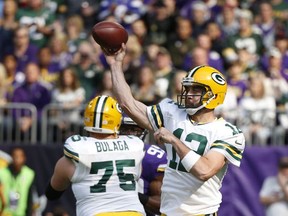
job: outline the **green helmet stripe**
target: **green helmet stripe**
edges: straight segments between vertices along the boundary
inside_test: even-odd
[[[204,67],[205,67],[205,65],[201,65],[199,66],[198,66],[189,71],[188,75],[185,77],[193,77],[196,71],[201,68]]]

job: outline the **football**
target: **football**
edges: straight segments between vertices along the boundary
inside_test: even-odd
[[[118,51],[121,47],[122,43],[126,43],[128,39],[128,34],[125,28],[120,24],[116,22],[108,21],[103,21],[97,23],[93,26],[91,34],[96,43],[98,43],[106,53],[111,55]]]

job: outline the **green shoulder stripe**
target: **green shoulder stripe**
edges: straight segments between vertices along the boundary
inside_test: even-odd
[[[70,150],[64,146],[64,155],[71,160],[73,160],[78,163],[79,161],[79,154],[74,152]]]
[[[224,150],[236,160],[239,161],[242,159],[242,153],[244,152],[242,152],[238,149],[233,146],[229,145],[229,143],[224,142],[220,140],[216,140],[218,141],[215,141],[212,145],[210,149],[215,148],[222,149]]]
[[[157,127],[157,128],[164,127],[163,117],[160,106],[158,105],[153,105],[151,111],[151,113],[153,117],[155,123]]]

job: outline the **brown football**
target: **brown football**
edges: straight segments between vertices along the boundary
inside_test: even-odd
[[[110,54],[113,54],[118,51],[121,47],[122,43],[126,43],[128,39],[128,34],[125,28],[120,24],[116,22],[108,21],[104,21],[96,23],[93,28],[91,33],[96,43],[98,43],[104,50]]]

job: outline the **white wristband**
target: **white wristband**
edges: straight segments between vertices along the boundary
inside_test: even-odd
[[[195,165],[195,163],[202,157],[196,153],[195,152],[191,150],[192,151],[190,151],[185,155],[181,161],[182,164],[186,170],[186,171],[190,172],[191,168]]]

